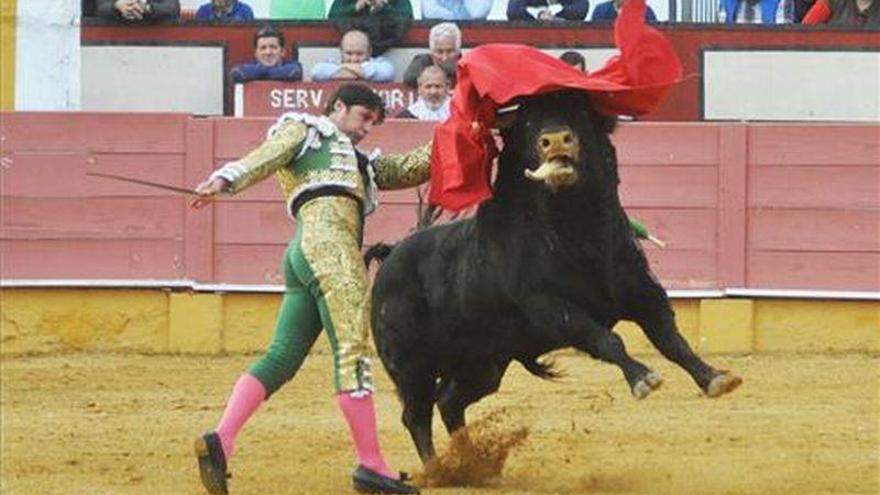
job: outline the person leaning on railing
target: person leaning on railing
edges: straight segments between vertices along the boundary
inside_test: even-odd
[[[880,26],[880,0],[817,0],[803,18],[802,24],[812,25],[825,23],[835,25],[864,25],[876,27]]]
[[[135,23],[157,21],[167,19],[178,19],[180,14],[180,5],[179,0],[97,0],[96,14],[100,17],[126,22]]]
[[[273,27],[267,26],[258,30],[254,37],[254,54],[255,60],[234,67],[230,74],[234,82],[239,83],[254,80],[269,80],[298,81],[302,80],[303,72],[301,64],[295,60],[284,62],[284,52],[285,40],[283,34]]]
[[[393,64],[383,56],[373,57],[370,39],[367,34],[359,30],[353,29],[346,32],[342,37],[340,43],[340,54],[339,61],[333,60],[325,60],[314,65],[311,72],[312,81],[347,80],[361,80],[375,82],[390,82],[394,80],[395,72]]]
[[[238,0],[212,0],[200,6],[195,15],[195,19],[206,21],[218,21],[225,22],[250,21],[254,19],[254,15],[251,7],[247,4]]]
[[[402,79],[404,84],[413,88],[418,88],[417,79],[425,68],[432,65],[438,66],[445,71],[453,87],[455,80],[456,63],[461,56],[462,34],[457,25],[451,22],[443,22],[432,27],[429,33],[428,42],[430,53],[426,53],[415,55],[405,70]]]

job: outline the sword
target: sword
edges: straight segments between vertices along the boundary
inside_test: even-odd
[[[134,183],[151,187],[194,196],[198,196],[198,193],[194,190],[182,187],[175,186],[133,178],[118,175],[95,172],[86,172],[86,176],[91,176],[111,179],[126,182]]]

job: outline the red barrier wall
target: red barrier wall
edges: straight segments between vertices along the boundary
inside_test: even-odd
[[[643,119],[657,121],[696,121],[701,119],[702,97],[701,93],[702,51],[707,48],[750,49],[845,50],[880,50],[880,38],[876,31],[861,29],[830,29],[814,26],[787,25],[770,28],[758,25],[691,24],[657,24],[657,28],[669,39],[681,60],[686,80],[672,88],[658,108]],[[150,25],[121,25],[86,19],[81,30],[81,39],[83,44],[125,43],[167,45],[201,43],[215,44],[226,47],[226,69],[253,58],[252,36],[261,23],[239,23],[215,25],[196,23]],[[466,48],[487,43],[525,43],[539,48],[588,47],[610,48],[614,46],[612,28],[609,24],[569,23],[538,26],[532,23],[510,22],[462,23],[463,43]],[[274,23],[285,33],[286,39],[301,46],[337,46],[339,37],[337,30],[329,23]],[[425,48],[431,23],[415,22],[398,46],[408,48]],[[231,115],[231,97],[228,111]]]
[[[57,278],[190,279],[231,283],[280,283],[279,259],[294,229],[284,210],[276,185],[269,179],[242,194],[199,211],[186,209],[184,198],[158,190],[86,176],[85,171],[104,171],[191,188],[217,165],[237,157],[260,142],[271,119],[196,118],[178,114],[2,113],[3,166],[0,170],[0,277],[7,279]],[[880,291],[880,125],[768,125],[669,123],[622,124],[615,135],[622,175],[621,195],[627,210],[668,243],[666,250],[645,246],[654,268],[669,289],[736,288],[779,288]],[[415,223],[415,192],[407,191],[382,194],[383,207],[367,221],[366,243],[401,238]],[[431,138],[431,124],[391,121],[375,130],[364,148],[380,144],[385,152],[404,151]]]

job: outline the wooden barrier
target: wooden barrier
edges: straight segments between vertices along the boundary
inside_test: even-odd
[[[280,284],[279,259],[293,231],[275,184],[270,179],[243,193],[196,212],[186,207],[184,198],[167,192],[85,176],[86,171],[111,172],[191,188],[213,168],[244,153],[262,140],[271,118],[199,118],[175,114],[6,113],[2,115],[3,163],[0,185],[0,279],[158,279],[251,284]],[[621,196],[628,212],[644,221],[669,246],[663,250],[645,246],[653,266],[668,289],[758,288],[880,291],[880,128],[876,125],[765,125],[650,122],[623,124],[613,136],[621,167]],[[381,209],[367,220],[366,243],[397,240],[415,224],[415,191],[383,193]],[[433,124],[392,120],[374,130],[364,148],[380,145],[386,153],[405,150],[431,139]]]

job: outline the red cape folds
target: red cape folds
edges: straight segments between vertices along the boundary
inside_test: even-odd
[[[579,89],[589,92],[598,111],[607,115],[640,115],[653,111],[670,87],[682,79],[682,68],[672,46],[664,36],[644,23],[645,0],[629,0],[622,9],[614,27],[615,42],[621,54],[612,58],[603,67],[587,75],[564,62],[530,46],[510,44],[490,44],[480,46],[466,53],[458,63],[457,85],[452,99],[450,118],[435,130],[431,161],[430,202],[450,210],[460,210],[492,197],[490,184],[492,161],[498,153],[490,130],[494,125],[496,110],[516,97],[550,92],[563,89]]]

